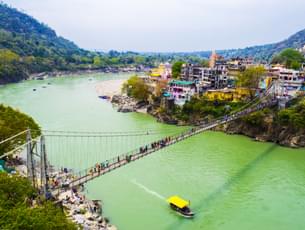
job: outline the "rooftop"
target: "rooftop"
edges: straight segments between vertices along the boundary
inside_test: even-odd
[[[193,85],[195,83],[193,81],[189,81],[177,80],[172,80],[168,83],[171,84],[181,85],[185,86],[189,85]]]

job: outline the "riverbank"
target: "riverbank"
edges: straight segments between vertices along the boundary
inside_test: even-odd
[[[82,226],[83,229],[104,230],[117,230],[116,226],[110,224],[108,218],[102,216],[102,205],[100,200],[90,200],[83,194],[84,188],[83,186],[70,188],[65,186],[67,184],[74,178],[73,172],[67,169],[63,169],[59,171],[52,171],[49,176],[49,184],[50,192],[47,193],[48,200],[53,200],[56,205],[62,207],[67,219],[76,224]],[[8,164],[11,168],[15,168],[17,174],[23,176],[21,177],[26,177],[27,173],[26,159],[17,155],[12,157],[12,160]],[[37,179],[36,183],[38,186],[41,182]],[[39,168],[36,168],[37,172],[39,171]],[[38,179],[40,176],[38,174]],[[53,189],[56,187],[58,189]]]
[[[134,72],[140,73],[144,71],[144,70],[137,69],[131,68],[125,67],[127,68],[117,68],[97,69],[88,69],[84,70],[64,71],[57,71],[47,72],[35,73],[30,75],[27,80],[43,80],[48,78],[51,77],[72,76],[75,75],[86,75],[90,74],[107,73],[136,73]]]
[[[304,96],[300,96],[291,103],[286,106],[288,106],[286,110],[280,110],[276,107],[256,112],[243,118],[215,128],[214,130],[224,132],[228,134],[240,134],[252,138],[256,141],[265,142],[272,142],[284,146],[292,148],[301,148],[305,147],[305,129],[303,129],[304,117],[302,117],[302,113],[304,113],[304,100]],[[156,118],[158,122],[174,125],[180,125],[197,126],[205,122],[212,118],[203,119],[199,114],[196,114],[188,120],[181,119],[182,108],[175,111],[166,111],[161,105],[161,101],[150,104],[144,104],[124,95],[115,95],[112,99],[112,103],[119,107],[118,112],[138,112],[142,109],[143,112],[147,113]],[[285,113],[290,111],[291,109],[292,111],[290,115]],[[290,119],[289,122],[285,120]]]
[[[109,99],[118,112],[124,112],[122,113],[132,112],[147,113],[147,103],[141,102],[139,102],[132,98],[127,96],[127,95],[122,93],[122,87],[126,79],[116,79],[114,80],[109,80],[98,82],[95,86],[95,90],[98,96],[98,97],[102,98]]]
[[[291,149],[268,143],[255,142],[245,136],[235,135],[226,135],[222,132],[207,131],[170,147],[139,161],[93,180],[85,185],[85,196],[92,200],[102,200],[104,216],[109,217],[111,222],[120,229],[201,229],[203,225],[208,230],[220,228],[232,229],[252,227],[264,229],[266,217],[271,230],[277,229],[279,218],[284,229],[305,227],[302,217],[304,211],[303,198],[304,182],[305,158],[304,149]],[[26,112],[39,122],[43,129],[52,130],[107,132],[120,132],[142,130],[158,130],[161,136],[165,136],[173,130],[179,133],[186,129],[157,123],[153,117],[134,113],[122,114],[111,108],[110,102],[98,99],[95,90],[95,83],[103,77],[92,77],[92,82],[81,76],[69,80],[61,79],[55,80],[45,91],[31,92],[41,82],[31,81],[9,85],[0,89],[0,98],[2,102]],[[120,153],[144,142],[138,137],[124,137],[106,141],[108,147],[99,144],[94,141],[80,145],[77,137],[70,141],[47,141],[48,160],[58,167],[71,165],[71,168],[87,168],[102,160],[101,153],[107,158],[115,157]],[[177,193],[191,201],[191,208],[199,215],[191,222],[181,218],[172,212],[165,201],[167,197]],[[290,210],[282,208],[293,205]],[[120,77],[113,75],[112,80]],[[94,149],[85,154],[84,150],[89,150]],[[60,142],[64,148],[59,149]]]

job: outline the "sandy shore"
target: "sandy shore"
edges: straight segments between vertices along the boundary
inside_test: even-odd
[[[107,96],[111,97],[114,95],[122,94],[121,93],[121,91],[123,83],[127,80],[125,79],[115,79],[117,80],[112,80],[102,81],[96,84],[95,88],[98,95],[99,96]]]

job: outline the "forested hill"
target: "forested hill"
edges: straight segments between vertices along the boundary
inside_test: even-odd
[[[7,48],[17,53],[18,55],[27,56],[33,55],[34,56],[40,56],[45,57],[53,55],[56,56],[56,55],[87,54],[87,51],[82,50],[73,43],[61,37],[57,36],[54,30],[43,24],[39,22],[30,16],[18,11],[3,4],[0,4],[0,19],[1,39],[0,48]]]
[[[296,49],[302,48],[305,44],[305,29],[303,30],[298,32],[287,39],[276,43],[264,45],[249,47],[242,49],[238,49],[224,50],[216,51],[220,54],[225,57],[244,57],[248,56],[249,57],[253,57],[260,60],[270,60],[270,59],[273,55],[278,53],[287,48],[298,48]]]
[[[25,78],[31,73],[58,70],[72,70],[76,68],[86,68],[92,61],[93,53],[79,48],[74,43],[56,35],[55,31],[51,29],[47,26],[39,22],[32,17],[15,9],[10,7],[1,2],[0,7],[0,83],[14,82]]]
[[[113,50],[106,53],[88,51],[80,48],[72,42],[56,35],[55,31],[32,17],[13,8],[5,4],[0,2],[0,84],[12,82],[17,82],[28,77],[32,73],[50,72],[58,70],[61,71],[71,71],[87,69],[104,69],[110,67],[118,68],[132,65],[136,66],[140,65],[153,66],[160,62],[164,62],[168,60],[174,60],[173,55],[162,55],[156,54],[150,55],[145,55],[134,52],[118,52]],[[183,58],[187,61],[189,59]]]

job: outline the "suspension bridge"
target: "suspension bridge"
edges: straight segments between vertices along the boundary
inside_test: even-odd
[[[62,188],[64,184],[59,184],[49,187],[49,179],[52,172],[61,171],[65,168],[71,169],[71,179],[65,183],[65,187],[70,187],[78,186],[132,162],[142,158],[169,146],[175,144],[193,136],[214,128],[219,125],[223,125],[264,108],[274,106],[278,104],[278,99],[274,96],[274,92],[271,87],[263,94],[258,96],[242,108],[227,115],[200,125],[196,127],[187,128],[183,127],[179,128],[168,128],[160,130],[146,130],[123,132],[106,132],[54,131],[44,130],[33,138],[32,135],[36,130],[26,130],[6,139],[0,142],[0,146],[10,143],[16,139],[20,140],[14,148],[1,155],[0,159],[9,157],[17,154],[22,155],[26,163],[26,174],[33,185],[40,188],[45,194],[48,190],[54,194]],[[18,143],[24,138],[26,139],[19,145]]]

